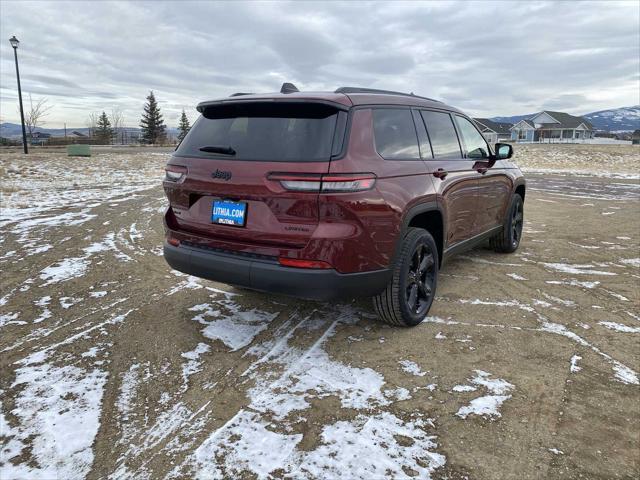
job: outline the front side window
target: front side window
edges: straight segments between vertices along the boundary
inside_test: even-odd
[[[421,112],[431,143],[434,159],[461,159],[461,152],[459,142],[451,117],[448,113],[423,110]]]
[[[465,144],[468,158],[475,159],[483,159],[489,157],[489,149],[484,138],[470,121],[464,117],[456,116],[456,120]]]
[[[419,159],[420,155],[417,136],[412,116],[411,110],[405,109],[378,108],[373,110],[373,124],[376,149],[379,155],[385,159],[394,160]]]

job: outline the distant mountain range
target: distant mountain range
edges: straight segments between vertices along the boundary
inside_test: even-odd
[[[626,131],[632,131],[640,128],[640,105],[624,107],[588,113],[581,116],[590,121],[596,130],[601,130],[613,132]],[[538,111],[530,114],[505,117],[494,117],[489,119],[498,122],[506,122],[515,124],[521,120],[533,117]]]
[[[22,135],[21,125],[12,123],[2,123],[0,126],[0,136],[5,138],[18,137]],[[55,128],[37,128],[38,132],[46,133],[56,137],[61,137],[65,135],[65,129]],[[81,128],[75,128],[67,127],[66,131],[68,135],[75,131],[88,136],[89,129],[85,127]],[[169,136],[177,137],[178,130],[175,128],[167,128],[166,131]],[[132,127],[125,127],[124,129],[128,134],[140,132],[140,128]]]
[[[596,129],[613,132],[628,131],[632,131],[640,128],[640,105],[634,105],[636,106],[624,107],[588,113],[582,116],[591,122]],[[21,125],[12,123],[2,123],[0,126],[0,136],[6,138],[17,137],[21,136]],[[534,112],[529,114],[504,117],[500,116],[489,119],[498,122],[506,122],[514,124],[523,119],[530,118],[539,112]],[[37,128],[37,131],[50,134],[53,136],[64,136],[64,129]],[[85,127],[81,128],[74,128],[68,127],[67,134],[76,131],[87,135],[89,129]],[[169,136],[176,137],[178,132],[176,128],[167,128],[167,132]],[[139,132],[140,128],[125,128],[129,134]]]

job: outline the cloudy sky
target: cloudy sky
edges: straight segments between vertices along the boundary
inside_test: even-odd
[[[636,0],[625,2],[428,2],[424,3],[308,2],[285,3],[195,2],[29,2],[0,0],[0,119],[9,122],[19,122],[13,53],[7,38],[15,34],[21,42],[19,53],[24,100],[46,98],[53,107],[47,119],[46,127],[84,126],[90,112],[123,108],[127,126],[137,126],[146,94],[154,89],[169,126],[176,126],[182,107],[193,120],[195,103],[239,91],[277,91],[284,80],[306,90],[332,90],[339,86],[360,86],[408,91],[440,99],[477,116],[515,115],[547,109],[579,113],[640,104],[640,3]]]

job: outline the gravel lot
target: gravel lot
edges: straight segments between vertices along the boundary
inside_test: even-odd
[[[0,270],[0,478],[118,479],[171,478],[432,478],[436,479],[565,478],[638,478],[640,474],[640,187],[637,178],[640,149],[629,146],[516,146],[518,162],[529,170],[547,170],[546,174],[528,173],[524,241],[516,255],[500,255],[482,247],[448,263],[440,275],[438,296],[427,321],[413,329],[391,328],[377,322],[367,300],[328,304],[253,293],[183,275],[168,268],[162,257],[162,213],[166,205],[159,183],[167,153],[159,150],[105,151],[88,159],[70,159],[59,153],[0,153],[2,192]]]

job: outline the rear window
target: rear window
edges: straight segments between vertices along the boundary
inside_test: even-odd
[[[379,155],[385,159],[397,160],[408,159],[419,159],[420,155],[415,127],[410,109],[400,109],[382,108],[373,110],[373,123],[376,149]]]
[[[231,160],[270,161],[328,161],[332,154],[332,146],[336,143],[339,152],[343,138],[336,134],[336,126],[339,115],[339,110],[328,105],[307,103],[271,103],[257,103],[216,105],[206,109],[177,149],[175,155],[180,156],[194,156],[206,158],[223,158]],[[217,147],[235,152],[231,155],[200,151],[204,147]],[[347,114],[340,112],[341,118]]]
[[[422,110],[421,113],[425,123],[433,151],[433,155],[435,159],[444,159],[455,158],[460,159],[462,156],[459,143],[453,122],[449,113]]]

